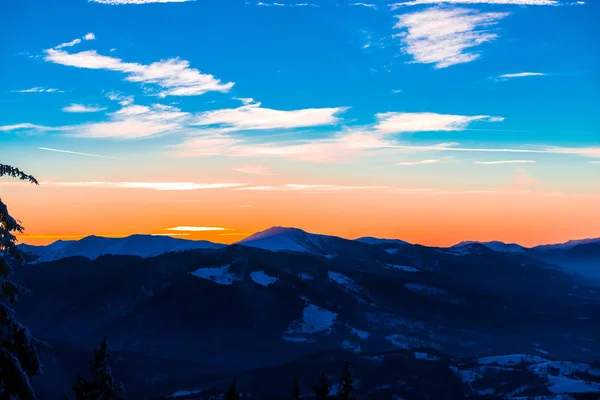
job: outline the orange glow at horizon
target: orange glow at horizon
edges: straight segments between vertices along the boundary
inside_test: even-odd
[[[424,192],[403,192],[391,189],[314,192],[240,191],[225,189],[172,192],[161,192],[139,189],[18,187],[3,189],[3,199],[9,206],[10,212],[26,227],[25,234],[18,237],[21,242],[31,244],[47,244],[59,239],[74,240],[90,235],[120,237],[136,234],[176,234],[178,238],[208,240],[227,244],[236,242],[253,233],[276,225],[300,228],[309,232],[334,235],[352,239],[363,236],[371,236],[402,239],[412,243],[434,246],[448,246],[464,240],[515,242],[527,246],[600,236],[599,195],[559,195],[531,192],[481,193],[472,192],[447,194]],[[167,230],[176,226],[221,227],[228,229],[223,231],[189,232]]]

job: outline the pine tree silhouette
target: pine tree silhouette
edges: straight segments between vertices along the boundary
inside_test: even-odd
[[[354,380],[351,375],[349,363],[347,360],[345,363],[344,369],[342,373],[340,381],[339,396],[340,400],[348,400],[353,399],[352,392],[356,391],[355,390],[355,384]]]
[[[225,397],[225,400],[239,400],[240,396],[237,391],[237,379],[238,378],[234,377],[232,382],[229,387]]]
[[[124,400],[123,394],[124,390],[122,384],[116,384],[111,369],[112,357],[106,336],[97,348],[94,351],[94,356],[92,361],[90,361],[90,369],[91,381],[87,381],[78,374],[76,378],[76,383],[72,388],[75,394],[75,400]]]
[[[19,221],[14,219],[9,213],[8,208],[0,198],[0,399],[9,399],[32,400],[36,398],[30,383],[30,377],[41,374],[43,369],[36,350],[44,344],[32,336],[27,328],[15,319],[14,312],[9,306],[17,301],[20,295],[27,293],[26,289],[9,280],[13,272],[11,264],[18,264],[28,257],[20,251],[16,245],[17,240],[13,233],[22,233],[23,229]],[[18,169],[8,165],[0,164],[0,177],[7,176],[28,181],[37,185],[37,180],[32,176],[26,174]]]
[[[316,400],[327,400],[330,390],[328,382],[327,375],[323,372],[322,371],[320,378],[319,384],[318,385],[314,385],[312,386],[312,390],[315,396]]]
[[[294,400],[300,400],[303,398],[302,393],[299,386],[299,379],[300,378],[296,377],[293,384],[291,391],[290,389],[291,399]]]

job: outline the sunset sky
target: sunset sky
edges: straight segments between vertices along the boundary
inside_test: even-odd
[[[0,23],[0,145],[0,163],[13,165],[38,178],[40,187],[1,177],[0,196],[27,229],[20,241],[38,244],[90,235],[123,236],[135,233],[161,234],[231,243],[274,225],[298,227],[308,231],[352,238],[363,236],[391,237],[428,245],[450,245],[463,240],[499,240],[529,245],[600,236],[600,45],[600,2],[560,0],[407,0],[403,2],[320,0],[264,2],[237,0],[22,0],[3,2]]]

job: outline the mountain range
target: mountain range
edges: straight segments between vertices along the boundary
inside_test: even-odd
[[[359,398],[388,399],[394,394],[407,399],[437,398],[432,387],[451,394],[444,398],[510,398],[600,390],[600,370],[591,365],[600,359],[600,284],[570,269],[579,262],[589,270],[600,266],[596,241],[552,248],[500,251],[482,243],[465,243],[449,248],[425,247],[398,240],[366,238],[355,240],[308,233],[299,229],[274,227],[229,246],[170,238],[137,235],[121,239],[90,237],[71,242],[56,242],[46,247],[20,246],[37,257],[37,261],[15,270],[15,280],[32,291],[16,305],[17,316],[38,336],[53,346],[42,353],[47,373],[33,382],[42,398],[60,398],[67,393],[76,373],[85,370],[92,347],[106,335],[117,354],[115,371],[128,388],[128,399],[207,398],[223,390],[233,375],[239,376],[242,389],[258,398],[282,398],[295,375],[301,375],[307,390],[323,369],[335,380],[344,359],[351,359],[360,383]],[[527,368],[507,362],[516,358],[529,360]],[[275,379],[280,383],[267,388],[264,379]],[[387,369],[396,368],[400,377],[396,377]],[[502,384],[507,379],[512,382],[509,389]],[[493,363],[484,357],[500,357]]]

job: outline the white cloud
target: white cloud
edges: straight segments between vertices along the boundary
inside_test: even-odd
[[[497,12],[480,12],[476,10],[459,8],[447,9],[434,7],[421,11],[399,15],[395,28],[404,31],[396,36],[400,37],[403,47],[403,52],[413,56],[414,62],[427,64],[434,63],[436,68],[444,68],[457,64],[471,62],[480,56],[476,53],[468,52],[469,49],[494,40],[499,36],[485,29],[494,25],[509,14]]]
[[[392,89],[392,91],[391,89],[392,93],[397,94],[401,93],[404,91],[401,89]]]
[[[397,165],[406,166],[410,166],[423,165],[439,163],[442,160],[436,159],[427,159],[429,160],[425,160],[413,162],[401,162],[397,163]]]
[[[235,189],[238,191],[287,191],[310,192],[322,192],[341,191],[364,190],[384,189],[388,187],[384,186],[350,186],[326,184],[287,184],[279,186],[251,186]]]
[[[137,139],[160,135],[176,133],[184,129],[186,120],[190,115],[174,107],[155,104],[148,106],[135,105],[131,104],[124,107],[116,112],[109,114],[110,120],[105,122],[89,123],[62,128],[69,131],[68,135],[76,137],[97,138]]]
[[[39,125],[34,124],[30,123],[21,123],[17,124],[0,126],[0,131],[7,131],[30,130],[37,130],[41,131],[48,130],[60,130],[60,128],[56,128]]]
[[[69,42],[62,43],[54,47],[54,49],[59,49],[67,47],[71,47],[82,42],[81,38],[77,38]],[[91,40],[95,40],[95,35],[91,32],[83,36],[83,39],[87,41]]]
[[[81,43],[81,39],[77,38],[69,42],[65,42],[55,46],[55,49],[59,49],[67,47],[71,47],[77,44]]]
[[[13,92],[22,93],[63,93],[65,92],[61,90],[56,88],[33,87],[28,89],[18,90],[17,90]]]
[[[358,6],[375,9],[378,7],[374,4],[370,3],[357,2],[355,3],[351,3],[350,5],[354,6]]]
[[[77,155],[93,157],[104,158],[111,159],[115,159],[114,157],[104,156],[95,154],[78,152],[73,151],[63,150],[51,148],[41,147],[36,147],[40,150],[55,152],[70,154]]]
[[[498,161],[476,161],[472,164],[489,165],[510,164],[515,164],[532,163],[536,163],[536,161],[534,160],[502,160]]]
[[[173,231],[195,232],[219,231],[230,230],[230,229],[225,228],[221,227],[217,227],[195,226],[175,226],[177,227],[167,228],[164,230]]]
[[[269,167],[256,165],[246,165],[248,164],[233,168],[233,170],[244,173],[262,175],[272,175],[272,174]]]
[[[553,0],[414,0],[410,1],[396,3],[391,5],[392,9],[395,9],[406,6],[441,4],[445,3],[448,4],[486,4],[509,5],[530,5],[553,6],[560,5],[559,1]]]
[[[162,90],[158,96],[189,96],[200,95],[209,91],[228,92],[233,86],[234,82],[224,83],[209,74],[203,74],[195,68],[191,68],[188,61],[177,58],[173,58],[152,63],[147,65],[133,62],[125,62],[118,58],[98,54],[95,50],[85,51],[77,53],[68,53],[62,50],[52,49],[47,49],[44,59],[53,63],[80,68],[116,71],[126,74],[126,80],[133,82],[158,85]]]
[[[126,96],[119,93],[114,92],[110,92],[106,95],[109,100],[120,102],[119,103],[120,105],[125,106],[132,104],[134,100],[133,96]]]
[[[524,77],[541,76],[546,76],[547,74],[539,72],[523,72],[519,73],[505,74],[499,76],[500,79],[507,79]]]
[[[111,188],[134,189],[142,189],[162,191],[184,191],[195,190],[216,189],[237,187],[246,185],[239,183],[206,183],[184,182],[117,182],[90,181],[86,182],[41,182],[41,185],[65,187],[92,188]]]
[[[375,130],[386,133],[416,132],[431,131],[452,131],[463,130],[471,123],[476,121],[493,122],[499,122],[503,121],[503,117],[496,117],[485,115],[467,116],[446,114],[428,113],[427,112],[417,113],[388,112],[386,113],[380,113],[376,115],[378,121],[375,126]]]
[[[93,2],[102,4],[115,5],[137,5],[153,3],[179,3],[191,1],[196,1],[194,0],[88,0],[89,2]]]
[[[192,124],[199,126],[219,125],[237,130],[250,130],[294,128],[327,125],[334,124],[340,120],[336,115],[342,113],[347,110],[347,107],[323,108],[304,109],[287,111],[270,109],[261,107],[261,103],[256,102],[233,109],[224,109],[204,112],[197,114]]]
[[[105,110],[107,108],[95,106],[88,106],[80,104],[72,104],[68,106],[62,108],[63,112],[79,113],[84,113],[97,112]]]

